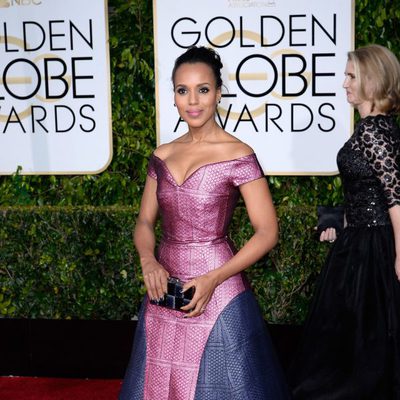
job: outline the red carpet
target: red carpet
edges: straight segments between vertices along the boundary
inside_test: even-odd
[[[121,380],[81,379],[51,378],[12,377],[11,377],[0,377],[0,400],[117,400],[119,391],[121,386]]]

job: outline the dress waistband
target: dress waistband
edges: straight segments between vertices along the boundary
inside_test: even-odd
[[[170,245],[177,245],[195,247],[213,245],[218,244],[224,242],[228,242],[229,240],[230,239],[226,236],[222,237],[209,240],[183,240],[181,241],[163,237],[161,240],[161,244],[162,243]]]

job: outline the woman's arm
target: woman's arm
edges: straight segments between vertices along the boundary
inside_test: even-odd
[[[187,283],[184,287],[186,289],[195,285],[196,290],[192,302],[182,309],[187,310],[194,309],[186,316],[191,317],[199,316],[208,303],[216,287],[230,277],[244,270],[256,262],[276,245],[278,238],[278,223],[270,192],[266,180],[262,178],[244,184],[239,187],[244,200],[250,221],[254,229],[254,233],[250,239],[233,257],[220,267]]]
[[[394,233],[395,245],[396,256],[395,261],[395,269],[398,280],[400,281],[400,205],[396,205],[390,208],[389,209],[389,213],[391,220],[393,228]]]
[[[275,210],[267,183],[265,179],[261,178],[247,183],[240,186],[240,190],[245,203],[249,218],[254,230],[254,233],[247,243],[239,250],[237,254],[221,267],[213,271],[219,284],[227,279],[252,265],[273,248],[277,244],[278,238],[278,224]]]
[[[158,212],[158,204],[156,194],[157,184],[156,180],[148,176],[146,181],[141,203],[139,215],[136,224],[134,232],[134,242],[140,258],[144,281],[150,299],[158,299],[162,297],[167,290],[167,281],[168,273],[157,261],[154,254],[155,248],[155,237],[154,228],[156,223]]]

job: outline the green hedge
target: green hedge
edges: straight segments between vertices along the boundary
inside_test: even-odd
[[[133,317],[137,312],[144,293],[138,260],[132,244],[132,231],[137,211],[135,207],[9,207],[0,210],[0,316],[6,317],[106,319],[125,319]],[[316,240],[314,228],[316,221],[315,209],[308,207],[282,207],[278,208],[282,241],[272,252],[248,271],[248,276],[257,295],[265,316],[271,322],[299,323],[304,316],[315,276],[324,259],[327,247]],[[243,222],[248,217],[242,204],[235,214],[231,229],[231,235],[239,247],[252,233],[249,224]]]
[[[9,317],[54,318],[74,318],[113,319],[128,318],[136,312],[138,303],[143,294],[137,269],[138,265],[132,242],[132,231],[136,211],[132,208],[70,207],[11,207],[0,209],[0,315]]]

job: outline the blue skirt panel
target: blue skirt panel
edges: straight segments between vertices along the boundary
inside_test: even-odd
[[[271,341],[266,325],[254,296],[250,290],[246,290],[232,300],[221,314],[211,332],[201,362],[196,391],[195,400],[278,400],[291,398],[278,360]]]

